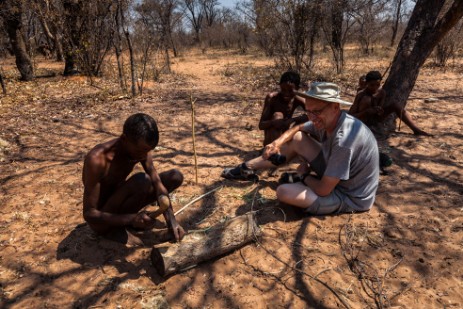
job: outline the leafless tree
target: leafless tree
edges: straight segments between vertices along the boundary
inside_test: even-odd
[[[129,51],[130,62],[131,80],[131,90],[132,96],[135,96],[137,93],[136,87],[137,73],[135,61],[135,53],[132,42],[132,38],[129,30],[129,26],[125,19],[127,19],[126,14],[128,14],[129,8],[129,0],[117,0],[117,8],[118,14],[120,18],[120,26],[123,32],[126,39],[127,44]]]
[[[370,49],[372,44],[379,36],[383,27],[381,22],[379,18],[381,14],[385,11],[385,7],[386,3],[384,0],[351,0],[352,7],[349,11],[349,13],[355,20],[358,26],[358,37],[364,54],[368,54],[372,51]]]
[[[447,34],[437,45],[434,50],[434,61],[436,65],[441,67],[445,67],[450,59],[455,57],[458,51],[463,45],[463,20],[460,20],[457,26],[452,29]]]
[[[406,1],[404,0],[393,0],[395,1],[391,1],[393,13],[392,15],[392,19],[391,32],[392,30],[391,40],[389,46],[392,47],[394,46],[398,32],[400,24],[401,24],[404,13],[404,5]]]
[[[200,0],[182,0],[182,6],[185,11],[185,15],[189,21],[192,29],[193,29],[195,36],[195,42],[198,43],[200,42],[200,34],[202,27],[204,15],[201,4]]]
[[[55,0],[50,1],[48,0],[34,0],[33,4],[33,8],[39,20],[43,30],[43,32],[47,39],[48,44],[50,51],[56,54],[56,61],[64,61],[64,54],[62,42],[63,20],[62,16],[63,10],[61,5],[59,1]]]
[[[322,12],[324,16],[322,26],[326,37],[331,49],[336,70],[338,74],[343,72],[345,62],[344,55],[344,47],[346,43],[353,25],[355,24],[351,14],[349,14],[351,7],[348,0],[327,0]]]
[[[204,20],[206,24],[207,27],[212,27],[218,16],[219,12],[218,8],[219,2],[218,0],[200,0],[200,3],[202,11],[204,16]]]
[[[28,81],[32,80],[34,78],[33,67],[31,60],[27,52],[24,37],[22,20],[23,16],[23,2],[20,0],[2,0],[0,3],[0,16],[3,20],[3,24],[8,35],[12,49],[16,59],[16,64],[21,76],[21,80]]]

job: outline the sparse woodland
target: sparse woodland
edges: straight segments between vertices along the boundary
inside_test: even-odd
[[[0,0],[0,308],[289,308],[462,308],[463,271],[463,134],[463,1],[412,0],[239,0],[233,8],[222,7],[219,0]],[[230,183],[219,178],[222,169],[258,155],[264,134],[257,127],[266,93],[278,90],[278,78],[287,69],[299,70],[305,84],[319,79],[341,84],[343,98],[352,102],[360,75],[375,69],[383,73],[388,105],[394,102],[407,109],[418,124],[435,137],[416,137],[399,121],[390,121],[390,134],[379,146],[395,160],[388,176],[382,176],[374,208],[366,214],[306,218],[292,208],[279,204],[275,197],[278,175],[264,173],[258,184]],[[218,189],[191,206],[178,217],[187,230],[206,230],[213,225],[253,210],[263,234],[255,243],[181,273],[162,279],[149,262],[150,247],[130,248],[98,237],[85,225],[82,216],[82,159],[94,144],[119,136],[124,119],[136,112],[146,112],[158,120],[161,141],[155,151],[155,167],[161,171],[176,167],[185,174],[185,184],[171,196],[177,210],[199,195]],[[192,132],[191,100],[195,100],[195,131]]]

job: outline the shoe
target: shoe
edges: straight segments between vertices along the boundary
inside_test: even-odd
[[[281,184],[293,183],[300,182],[303,180],[302,176],[297,173],[293,172],[284,172],[286,173],[282,173],[278,182]]]
[[[384,153],[380,153],[379,156],[379,160],[380,168],[383,168],[391,166],[393,162],[392,158],[388,156],[388,155]]]
[[[259,178],[252,169],[244,169],[241,164],[238,166],[234,168],[228,168],[224,169],[221,175],[223,178],[231,180],[236,180],[249,181],[258,182]]]

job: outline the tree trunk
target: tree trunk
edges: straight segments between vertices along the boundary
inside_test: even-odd
[[[77,50],[79,50],[81,43],[81,28],[79,25],[79,19],[82,14],[82,8],[83,4],[81,0],[63,0],[64,16],[64,32],[65,36],[64,53],[65,66],[63,74],[65,76],[79,73],[77,54]]]
[[[15,0],[3,2],[0,7],[0,12],[3,18],[5,29],[8,34],[14,55],[16,59],[16,64],[21,76],[21,80],[28,81],[32,80],[34,78],[33,71],[33,66],[30,58],[27,52],[22,30],[22,5],[21,1]]]
[[[121,27],[126,39],[129,51],[130,62],[131,76],[131,81],[132,83],[131,88],[131,92],[133,97],[136,96],[136,76],[135,57],[132,43],[129,30],[125,23],[125,17],[124,12],[123,5],[122,1],[118,0],[118,6],[120,21],[120,27]]]
[[[166,276],[195,266],[199,263],[224,254],[239,248],[248,243],[254,240],[255,237],[260,235],[260,231],[255,222],[252,213],[236,217],[202,232],[195,232],[187,234],[180,243],[164,246],[166,245],[154,247],[151,253],[151,260],[153,265],[162,276]]]
[[[2,88],[2,90],[4,95],[7,95],[7,91],[6,86],[4,82],[4,81],[1,71],[0,72],[0,84]]]
[[[391,66],[390,73],[383,87],[386,92],[386,106],[390,106],[396,104],[404,109],[409,96],[414,86],[421,67],[438,43],[459,20],[463,15],[463,1],[459,0],[455,0],[448,5],[444,5],[447,1],[435,0],[418,0],[416,4],[404,34],[400,42]]]
[[[342,38],[343,28],[344,8],[343,6],[344,2],[335,0],[336,1],[332,1],[331,18],[331,39],[330,44],[332,51],[337,73],[340,74],[342,73],[344,66],[344,59]]]

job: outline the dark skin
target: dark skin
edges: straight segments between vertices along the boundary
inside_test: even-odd
[[[366,83],[366,87],[357,94],[351,107],[349,113],[368,125],[372,124],[379,121],[380,116],[382,116],[384,112],[383,108],[385,97],[385,91],[380,88],[380,80],[376,81],[370,81]]]
[[[108,235],[115,230],[127,227],[133,227],[139,229],[151,229],[156,221],[141,209],[157,200],[160,195],[167,195],[181,185],[183,177],[179,171],[173,170],[158,174],[153,164],[152,151],[154,147],[142,140],[132,141],[124,135],[120,137],[96,146],[86,155],[84,163],[83,174],[84,193],[83,202],[83,216],[91,228],[100,235]],[[181,240],[185,233],[183,229],[177,222],[171,206],[163,214],[167,224],[174,235],[177,241]],[[139,173],[127,178],[137,163],[141,164],[146,173]]]
[[[368,126],[375,124],[385,119],[389,114],[394,113],[412,130],[415,135],[433,136],[432,135],[418,128],[412,119],[410,114],[396,103],[391,105],[385,106],[385,99],[386,93],[380,86],[380,80],[367,81],[365,88],[356,95],[354,102],[349,111],[349,113],[363,122]]]
[[[282,135],[291,125],[306,122],[308,119],[306,115],[296,117],[292,117],[296,108],[300,106],[305,110],[305,103],[303,99],[295,95],[296,86],[293,83],[288,82],[280,84],[280,91],[268,94],[265,99],[264,106],[259,123],[259,129],[264,131],[264,146],[268,145]]]

